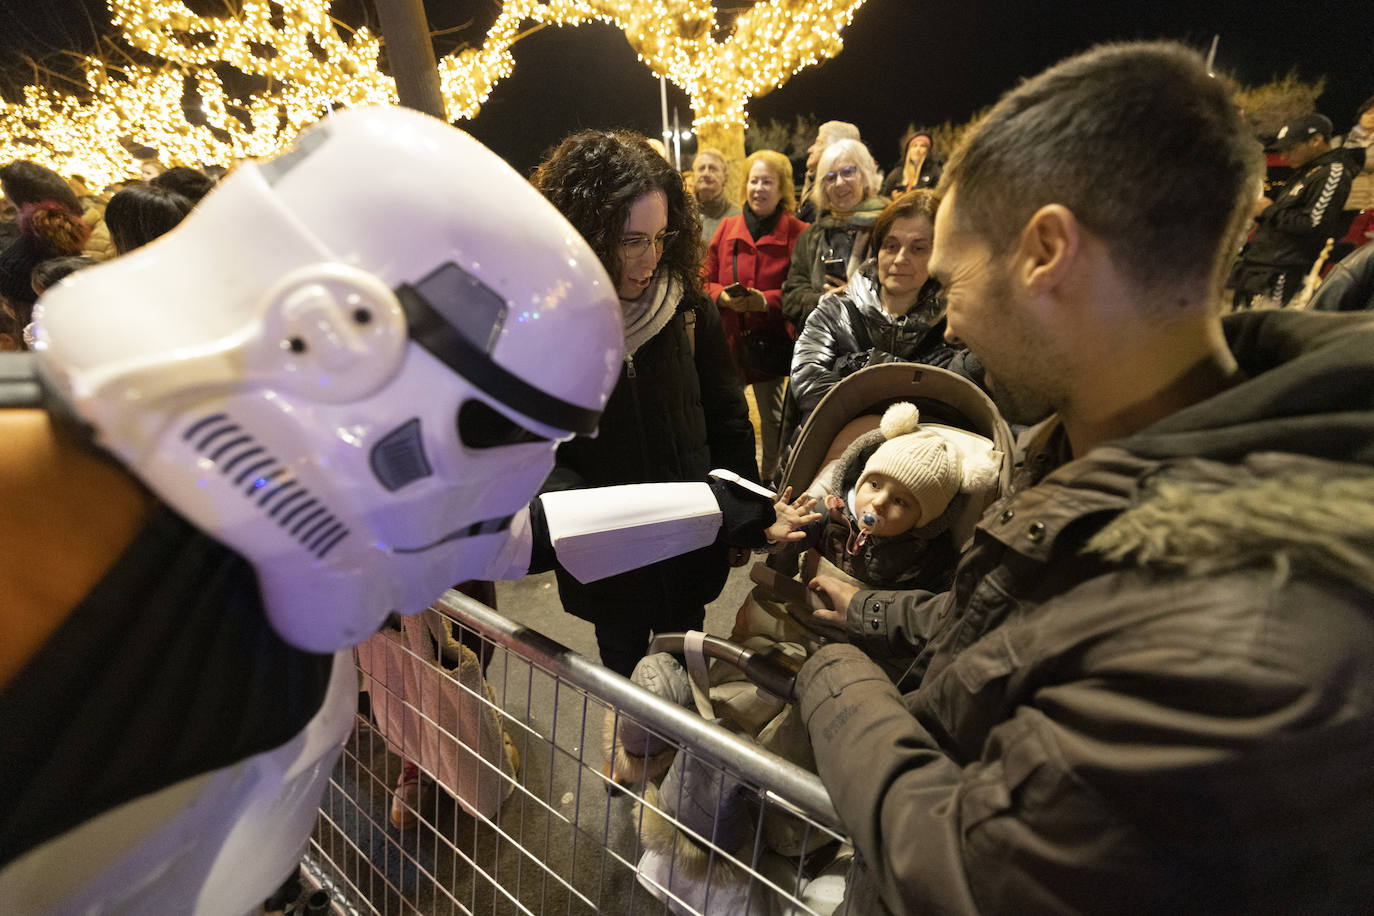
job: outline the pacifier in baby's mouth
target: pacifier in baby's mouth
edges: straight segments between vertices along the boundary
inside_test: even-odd
[[[875,515],[871,510],[865,510],[859,520],[857,532],[851,526],[851,532],[846,545],[846,550],[849,555],[854,555],[861,551],[866,544],[870,536],[876,534],[883,520]]]

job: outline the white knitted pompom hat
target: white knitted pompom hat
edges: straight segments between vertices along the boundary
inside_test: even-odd
[[[919,505],[920,517],[916,524],[923,527],[942,514],[961,487],[960,461],[958,453],[942,435],[932,430],[922,430],[919,426],[919,409],[909,402],[897,402],[885,411],[879,428],[886,439],[870,457],[858,482],[859,488],[872,474],[881,473],[900,483],[909,490]]]

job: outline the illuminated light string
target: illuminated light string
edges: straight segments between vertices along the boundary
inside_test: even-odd
[[[82,61],[86,98],[28,85],[18,103],[0,103],[0,163],[26,157],[68,175],[81,173],[94,188],[138,176],[140,163],[128,146],[152,148],[163,165],[229,165],[241,159],[272,156],[333,107],[397,103],[395,82],[378,67],[382,40],[363,27],[344,38],[331,17],[331,0],[243,0],[239,16],[199,16],[178,0],[107,0],[112,22],[129,46],[163,62],[158,66],[112,66],[93,56]],[[705,0],[507,0],[480,47],[460,49],[439,60],[441,88],[450,121],[470,120],[516,63],[511,49],[527,25],[574,26],[600,21],[622,31],[642,63],[688,93],[697,130],[705,138],[735,133],[741,151],[748,101],[780,86],[800,70],[834,56],[842,49],[841,33],[866,0],[763,0],[739,15],[725,40],[714,39],[717,8]],[[229,94],[214,67],[227,64],[267,86],[242,98]],[[187,121],[182,104],[187,81],[195,87],[204,124]]]

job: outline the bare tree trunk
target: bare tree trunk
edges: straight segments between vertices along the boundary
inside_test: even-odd
[[[388,61],[401,104],[448,121],[441,85],[422,0],[375,0]]]
[[[717,124],[702,124],[697,126],[698,149],[705,147],[713,147],[720,150],[726,159],[728,176],[725,191],[728,200],[734,203],[741,203],[744,197],[743,190],[744,185],[743,164],[745,157],[745,130],[743,126],[724,126]]]

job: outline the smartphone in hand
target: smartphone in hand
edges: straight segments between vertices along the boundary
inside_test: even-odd
[[[724,288],[725,294],[732,298],[742,298],[748,295],[749,289],[742,284],[737,282]]]

